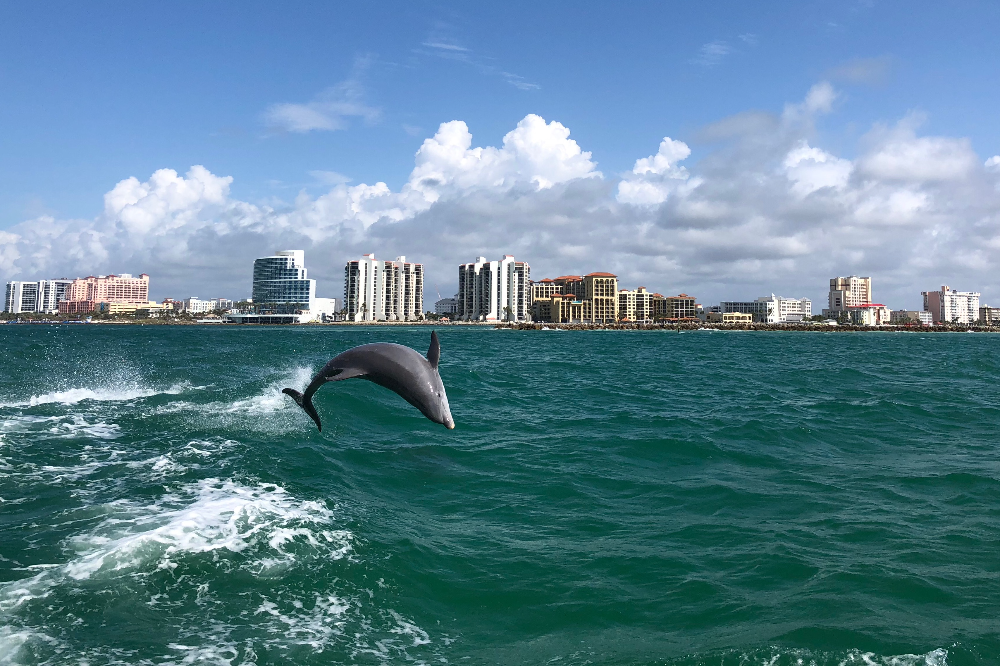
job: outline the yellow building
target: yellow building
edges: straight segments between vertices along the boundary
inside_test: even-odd
[[[168,305],[149,301],[145,303],[105,302],[98,303],[96,311],[102,314],[134,314],[138,310],[148,310],[150,315],[154,316],[167,310],[173,308]]]
[[[749,313],[735,312],[709,312],[706,316],[707,322],[730,324],[748,324],[753,323],[753,315]]]

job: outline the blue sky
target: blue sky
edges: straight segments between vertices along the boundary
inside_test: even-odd
[[[18,228],[43,215],[56,220],[93,220],[105,211],[104,195],[129,176],[145,182],[160,168],[184,174],[195,164],[231,181],[225,200],[282,211],[337,187],[384,182],[393,193],[407,186],[419,147],[446,121],[464,120],[476,146],[496,146],[529,113],[560,123],[596,165],[609,192],[638,159],[655,154],[664,136],[685,142],[692,154],[683,162],[693,178],[724,154],[733,136],[712,123],[762,112],[778,117],[819,82],[830,82],[835,97],[798,137],[841,159],[858,160],[879,140],[872,131],[914,117],[915,137],[936,136],[962,141],[983,161],[1000,152],[996,113],[1000,76],[998,3],[871,2],[720,3],[290,3],[6,3],[0,25],[0,228],[17,235],[22,258],[30,249]],[[739,274],[713,278],[693,267],[660,262],[628,276],[662,290],[686,288],[722,298],[754,295],[721,293]],[[599,262],[597,250],[564,252],[533,262],[545,275],[573,262]],[[761,278],[758,290],[798,287],[786,252],[770,286]],[[34,264],[34,270],[84,270],[55,251],[51,261]],[[867,260],[847,261],[837,272],[880,269],[873,250]],[[338,267],[313,269],[336,296]],[[236,263],[231,272],[217,275],[220,290],[240,288]],[[195,288],[177,274],[160,282],[172,290]],[[930,271],[921,290],[950,275],[946,266]],[[13,276],[32,269],[22,260],[0,267]],[[885,268],[901,286],[908,275],[894,263]],[[802,278],[801,291],[820,299],[820,288]],[[385,254],[374,237],[359,244]],[[155,266],[156,254],[135,252]],[[503,251],[484,241],[482,252]],[[629,267],[628,252],[614,261]],[[318,253],[326,247],[312,234]]]

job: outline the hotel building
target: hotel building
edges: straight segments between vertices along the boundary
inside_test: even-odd
[[[404,255],[393,261],[377,261],[374,254],[366,254],[360,259],[347,262],[345,269],[345,283],[344,304],[348,321],[415,321],[423,316],[423,264],[406,262]]]
[[[65,299],[60,301],[58,305],[59,312],[65,314],[82,314],[98,311],[101,304],[112,304],[149,305],[149,276],[144,273],[137,277],[127,274],[100,276],[90,276],[73,280],[66,288]]]
[[[868,304],[872,302],[871,277],[848,276],[850,277],[838,277],[830,279],[830,287],[828,297],[828,308],[823,311],[824,316],[836,318],[842,312],[853,306]]]
[[[254,261],[252,281],[252,300],[257,314],[294,314],[298,312],[311,310],[316,290],[315,280],[307,278],[307,270],[304,265],[304,250],[285,250],[275,252],[273,256],[259,258]]]
[[[536,321],[587,323],[614,323],[618,321],[619,307],[619,294],[616,275],[604,272],[595,272],[585,276],[569,275],[533,283],[531,292],[533,296],[532,311]]]
[[[970,324],[974,323],[979,319],[980,311],[979,302],[980,292],[963,292],[952,290],[948,285],[943,285],[940,291],[922,292],[924,306],[923,310],[931,313],[935,323],[947,323]]]
[[[487,261],[485,257],[480,257],[474,262],[459,265],[459,290],[457,296],[457,318],[468,321],[513,321],[522,322],[531,320],[531,291],[530,266],[525,262],[516,261],[513,255],[506,255],[499,261]]]

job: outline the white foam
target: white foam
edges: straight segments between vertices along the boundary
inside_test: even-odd
[[[307,609],[304,603],[295,600],[290,604],[292,608],[284,611],[275,602],[265,599],[255,611],[253,615],[266,615],[282,625],[281,633],[286,640],[309,646],[318,652],[322,652],[332,639],[343,634],[344,621],[340,620],[350,607],[348,603],[333,595],[316,594],[312,607]]]
[[[86,400],[101,402],[117,402],[130,401],[162,394],[174,395],[202,387],[193,387],[187,383],[178,383],[164,389],[156,389],[135,385],[123,385],[99,388],[82,387],[31,396],[27,401],[0,403],[0,408],[19,407],[31,407],[40,405],[57,403],[67,405],[73,405]]]
[[[128,501],[114,502],[104,507],[110,515],[90,533],[70,540],[69,545],[79,553],[76,558],[57,567],[46,569],[32,578],[0,585],[0,613],[7,612],[32,599],[47,596],[55,587],[72,580],[85,580],[96,576],[141,575],[177,566],[174,560],[185,555],[217,551],[240,552],[252,547],[258,551],[245,567],[252,571],[259,570],[263,560],[286,564],[296,561],[295,553],[304,547],[316,551],[322,549],[323,558],[338,559],[350,555],[352,536],[348,531],[329,529],[333,514],[323,503],[295,500],[280,486],[269,484],[246,486],[233,481],[207,479],[187,488],[182,494],[166,496],[152,505],[140,506]]]

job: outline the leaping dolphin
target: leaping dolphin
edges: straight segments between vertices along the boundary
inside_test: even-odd
[[[443,424],[450,430],[455,427],[446,393],[438,371],[440,355],[440,346],[436,332],[432,331],[429,349],[425,358],[409,347],[391,343],[377,343],[361,345],[345,351],[328,362],[314,377],[303,393],[285,387],[282,392],[292,397],[316,423],[318,429],[322,431],[321,420],[312,402],[312,397],[321,386],[327,382],[356,378],[366,379],[397,393],[433,422]]]

